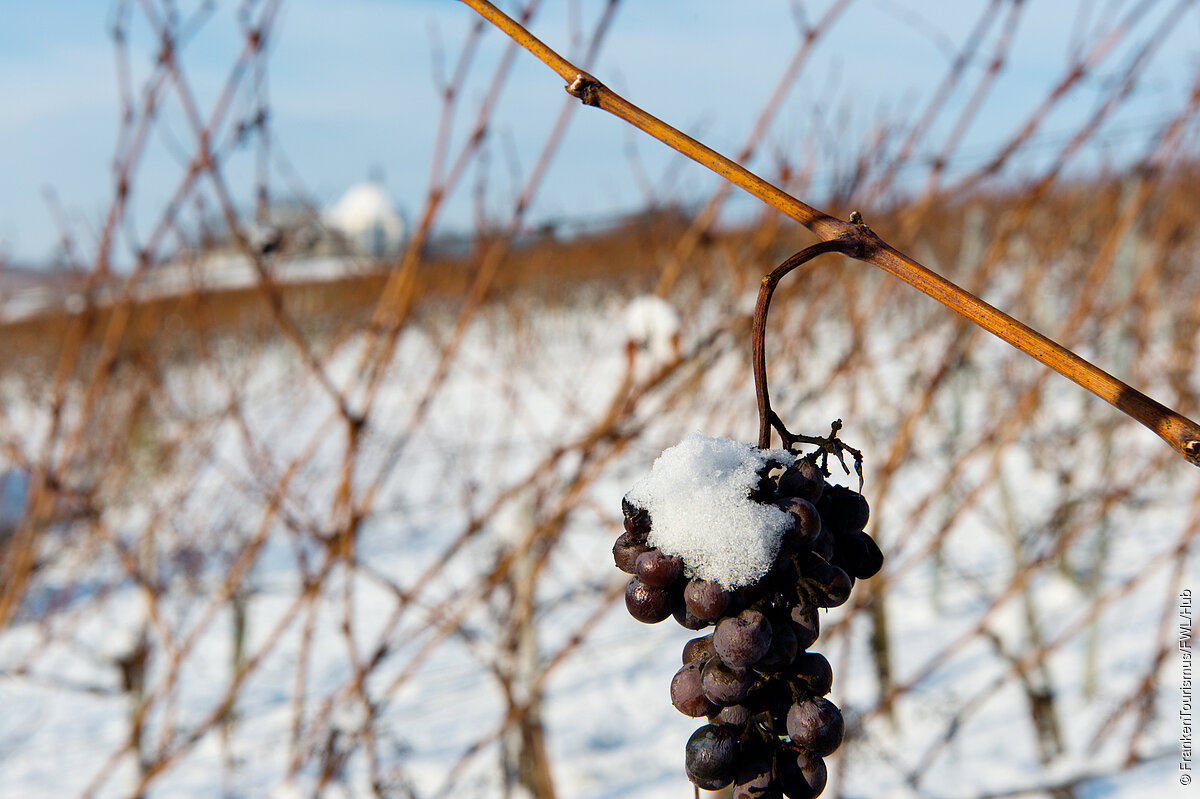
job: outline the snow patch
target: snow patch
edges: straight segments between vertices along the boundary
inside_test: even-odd
[[[670,362],[679,356],[680,317],[675,307],[662,298],[652,295],[644,295],[632,299],[626,307],[625,318],[627,338],[637,349],[647,351],[653,363],[661,365]]]
[[[796,456],[782,449],[764,451],[735,440],[706,437],[696,431],[679,444],[664,451],[653,464],[650,472],[625,495],[629,502],[649,511],[652,528],[647,542],[666,553],[681,557],[689,574],[733,588],[754,584],[768,572],[779,550],[781,537],[791,521],[788,513],[773,505],[758,502],[748,496],[759,480],[759,474],[772,460],[784,466],[794,463]]]

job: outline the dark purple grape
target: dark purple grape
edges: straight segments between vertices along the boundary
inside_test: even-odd
[[[772,640],[766,654],[755,664],[754,668],[759,671],[778,671],[786,669],[791,665],[799,651],[799,647],[794,624],[786,620],[778,620],[772,623]]]
[[[827,561],[831,561],[834,555],[836,547],[836,538],[833,532],[829,528],[823,527],[813,540],[809,548],[812,553]]]
[[[668,555],[657,549],[651,549],[638,556],[635,562],[635,572],[645,584],[655,587],[667,587],[673,584],[683,575],[683,560],[677,556]]]
[[[639,577],[632,577],[627,586],[625,594],[626,607],[631,616],[637,620],[646,623],[657,623],[663,621],[672,614],[673,598],[669,590],[646,585]]]
[[[709,714],[709,720],[714,723],[728,724],[740,727],[746,723],[751,718],[752,712],[748,706],[741,704],[735,704],[719,708],[716,712]]]
[[[844,735],[844,720],[840,710],[834,703],[822,697],[815,697],[792,705],[787,717],[787,731],[792,743],[818,757],[825,757],[834,752],[841,743]]]
[[[845,511],[846,517],[846,525],[848,529],[861,530],[865,528],[869,521],[870,515],[869,503],[862,494],[852,491],[848,491]]]
[[[865,532],[859,531],[848,535],[837,536],[834,562],[851,576],[860,579],[866,579],[875,575],[882,567],[884,558],[875,541]]]
[[[640,535],[643,540],[650,531],[651,523],[648,511],[633,504],[623,497],[622,502],[622,508],[624,519],[624,528],[628,532]]]
[[[775,799],[781,796],[780,790],[774,785],[772,764],[770,758],[755,758],[740,765],[734,782],[733,795],[734,799]]]
[[[805,604],[799,604],[792,607],[790,611],[790,617],[793,623],[793,629],[796,635],[798,651],[803,651],[813,644],[819,636],[820,625],[819,616],[816,611]]]
[[[732,668],[725,665],[719,657],[709,660],[702,672],[702,685],[705,695],[717,706],[727,706],[741,703],[745,699],[754,675],[746,668]]]
[[[822,793],[827,784],[827,769],[822,759],[808,752],[784,745],[779,751],[776,760],[776,777],[777,783],[783,794],[790,799],[814,799]]]
[[[673,677],[670,688],[671,701],[675,708],[685,715],[692,717],[706,716],[715,711],[716,707],[704,694],[702,683],[703,660],[697,659],[683,666]]]
[[[702,659],[706,661],[714,657],[716,653],[712,643],[712,634],[689,640],[683,649],[683,663],[685,665],[697,659]]]
[[[834,533],[847,534],[862,530],[869,520],[869,506],[865,498],[859,493],[840,485],[827,485],[820,499],[816,504],[825,525],[831,528]]]
[[[712,624],[712,622],[696,617],[687,607],[682,597],[682,593],[676,599],[673,606],[673,615],[678,624],[688,630],[695,631],[704,629]]]
[[[730,593],[717,582],[694,578],[689,581],[684,590],[684,600],[689,611],[698,618],[709,621],[720,619],[727,609],[730,601]]]
[[[830,566],[826,576],[817,583],[818,590],[814,591],[820,599],[819,605],[826,608],[839,607],[848,600],[854,585],[854,578],[835,566]]]
[[[792,524],[784,534],[785,540],[798,550],[810,549],[823,529],[821,519],[816,507],[809,501],[799,498],[788,498],[780,501],[778,506],[792,516]]]
[[[737,729],[729,725],[717,725],[709,724],[701,727],[694,732],[687,742],[685,753],[685,769],[691,781],[699,787],[706,790],[718,790],[728,785],[736,774],[737,758]]]
[[[823,655],[813,652],[804,652],[797,656],[793,665],[793,672],[792,679],[797,685],[813,696],[825,696],[831,690],[833,676],[832,669],[828,661]]]
[[[813,463],[803,459],[798,461],[784,471],[778,479],[777,492],[780,497],[796,497],[804,499],[810,502],[815,502],[820,498],[825,484],[824,477],[819,468]]]
[[[714,632],[714,647],[723,662],[733,668],[744,668],[753,665],[763,657],[769,649],[772,637],[772,631],[770,623],[762,613],[754,610],[745,610],[735,617],[727,617],[719,622]]]
[[[626,532],[617,538],[612,550],[615,564],[621,570],[629,574],[636,574],[636,561],[639,556],[651,549],[645,542],[644,536],[640,538],[632,533]]]
[[[860,569],[858,573],[851,575],[860,579],[867,579],[876,575],[881,569],[884,563],[884,557],[876,541],[866,532],[861,531],[851,537],[862,542],[865,552],[864,557],[860,564]]]
[[[803,574],[814,595],[814,600],[818,606],[828,608],[838,607],[848,601],[854,580],[843,570],[830,564],[820,557],[811,556],[804,561]]]

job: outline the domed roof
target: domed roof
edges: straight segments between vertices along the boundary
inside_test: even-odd
[[[325,214],[326,223],[350,237],[355,237],[374,231],[382,231],[389,241],[400,240],[404,231],[404,223],[383,186],[377,181],[370,180],[352,186]]]

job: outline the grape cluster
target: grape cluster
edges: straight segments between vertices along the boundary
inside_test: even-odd
[[[671,703],[685,715],[709,720],[687,742],[685,764],[688,778],[701,789],[717,790],[732,784],[737,799],[777,797],[812,799],[824,790],[827,774],[823,759],[839,747],[845,730],[840,708],[826,698],[833,682],[830,664],[822,654],[807,651],[820,634],[818,610],[845,604],[856,579],[872,577],[882,567],[883,555],[863,528],[868,520],[869,506],[860,493],[826,481],[820,468],[811,460],[799,459],[774,479],[764,469],[750,499],[773,504],[790,514],[777,557],[768,573],[752,585],[730,589],[717,582],[694,577],[681,559],[648,544],[653,521],[646,510],[623,500],[624,530],[612,548],[616,566],[632,575],[626,590],[626,609],[639,622],[658,623],[670,616],[689,631],[714,628],[709,634],[689,640],[683,650],[683,665],[671,681]]]

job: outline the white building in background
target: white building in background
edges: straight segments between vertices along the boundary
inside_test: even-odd
[[[399,249],[405,235],[405,223],[380,181],[370,180],[353,186],[344,193],[340,199],[323,214],[323,223],[334,233],[344,239],[350,250],[356,253],[378,257],[394,253]]]

